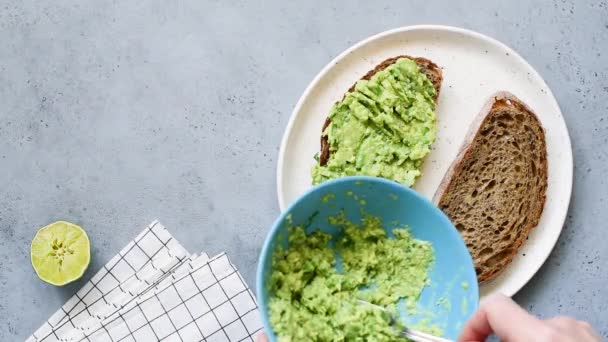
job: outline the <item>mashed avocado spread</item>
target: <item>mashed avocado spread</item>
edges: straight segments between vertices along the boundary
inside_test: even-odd
[[[345,98],[334,105],[331,110],[329,116],[331,122],[322,134],[328,138],[330,149],[330,156],[326,165],[322,166],[318,163],[313,167],[312,176],[315,185],[327,180],[346,176],[359,175],[376,176],[394,180],[407,186],[413,185],[417,177],[421,175],[422,160],[429,152],[436,135],[436,122],[434,97],[436,93],[435,88],[413,60],[406,58],[401,58],[385,69],[376,73],[370,80],[361,80],[356,83],[355,90],[346,94]]]
[[[330,223],[341,230],[339,238],[332,240],[329,234],[318,232],[306,234],[302,226],[291,227],[288,249],[279,248],[273,255],[273,271],[270,278],[269,290],[271,297],[269,302],[270,322],[279,341],[406,341],[390,323],[390,316],[385,312],[372,306],[358,304],[359,299],[385,307],[393,313],[397,312],[397,302],[401,299],[405,300],[408,308],[413,308],[428,280],[428,270],[435,257],[430,243],[414,239],[406,227],[394,229],[394,238],[388,238],[379,218],[367,215],[360,224],[354,223],[340,215],[330,218]],[[342,270],[338,271],[336,266],[341,260]],[[335,250],[329,247],[335,243]]]

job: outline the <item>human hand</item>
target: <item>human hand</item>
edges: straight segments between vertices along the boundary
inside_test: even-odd
[[[263,332],[261,333],[257,336],[257,342],[269,342],[269,341],[266,335]]]
[[[506,296],[500,295],[494,295],[485,300],[465,325],[461,334],[457,341],[462,342],[483,341],[492,334],[497,335],[502,341],[509,342],[546,341],[569,342],[600,342],[600,338],[593,330],[589,323],[562,316],[546,320],[541,320],[531,315]]]

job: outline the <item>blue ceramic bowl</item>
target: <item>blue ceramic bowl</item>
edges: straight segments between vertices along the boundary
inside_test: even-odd
[[[456,339],[463,324],[478,306],[478,291],[477,280],[471,256],[459,234],[447,217],[429,201],[414,191],[394,182],[372,177],[347,177],[324,183],[310,190],[293,203],[275,222],[267,237],[259,260],[257,278],[257,293],[263,324],[271,341],[277,341],[269,321],[268,302],[271,295],[268,291],[268,281],[272,268],[272,254],[277,246],[287,247],[288,228],[293,225],[304,225],[308,231],[321,230],[336,236],[336,228],[328,224],[328,218],[344,211],[348,219],[354,222],[360,221],[362,208],[369,214],[383,218],[384,226],[391,236],[393,228],[405,224],[409,226],[414,238],[432,242],[435,254],[435,261],[429,273],[431,283],[423,291],[417,305],[419,314],[411,316],[404,312],[399,313],[407,325],[423,320],[442,329],[444,337]],[[291,215],[292,225],[287,223],[287,215]]]

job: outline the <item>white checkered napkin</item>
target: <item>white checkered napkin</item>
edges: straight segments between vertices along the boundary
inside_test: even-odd
[[[180,265],[180,267],[176,268],[175,271],[169,274],[163,279],[158,282],[153,290],[144,292],[137,298],[138,301],[145,300],[150,297],[153,296],[155,291],[158,291],[163,289],[171,284],[187,275],[194,270],[199,268],[208,263],[210,260],[209,256],[205,253],[201,253],[198,257],[190,258],[188,262]],[[131,304],[135,305],[135,302]],[[129,307],[124,309],[130,309]]]
[[[111,321],[117,318],[120,314],[120,312],[125,312],[137,305],[138,301],[142,301],[154,295],[154,291],[158,291],[168,286],[173,282],[183,277],[193,270],[199,268],[203,265],[209,262],[209,256],[205,253],[200,254],[202,255],[190,257],[187,262],[182,263],[178,267],[174,268],[173,272],[165,274],[156,284],[154,288],[148,289],[141,293],[139,297],[130,301],[119,310],[116,311],[104,321]],[[84,329],[80,329],[76,331],[73,330],[71,334],[64,339],[68,341],[77,341],[82,339],[89,334],[104,327],[101,321],[97,322],[92,321],[93,324],[88,326]]]
[[[190,257],[185,261],[174,266],[170,271],[163,273],[156,279],[155,283],[142,290],[142,287],[138,288],[139,291],[137,296],[128,296],[123,293],[118,299],[121,302],[115,301],[112,306],[108,306],[103,316],[99,316],[92,318],[89,316],[87,320],[79,324],[78,328],[70,330],[69,333],[61,335],[61,341],[76,341],[82,339],[89,333],[98,329],[102,326],[102,321],[109,320],[118,316],[120,310],[127,310],[135,305],[136,301],[146,294],[152,295],[153,291],[165,286],[178,277],[177,274],[185,274],[194,266],[205,262],[209,259],[206,253],[200,255],[194,255]]]
[[[99,325],[101,322],[117,312],[130,302],[135,300],[139,295],[155,287],[158,282],[176,269],[185,264],[186,260],[177,258],[174,256],[167,256],[158,264],[152,262],[149,267],[143,269],[133,277],[118,285],[118,287],[110,292],[105,297],[101,297],[72,319],[74,328],[57,329],[55,334],[62,341],[69,341],[74,339],[74,336],[81,336],[92,327]]]
[[[221,254],[206,263],[199,265],[186,274],[146,297],[138,299],[135,305],[128,310],[121,310],[119,315],[111,320],[106,321],[94,332],[82,340],[89,341],[134,341],[138,342],[159,341],[253,341],[254,337],[262,328],[257,305],[253,296],[240,275],[225,254]]]
[[[28,342],[42,341],[47,342],[59,340],[60,336],[77,327],[78,321],[99,313],[93,309],[97,303],[108,304],[107,299],[123,294],[131,295],[134,289],[127,290],[124,285],[131,280],[139,277],[145,279],[152,277],[149,273],[155,269],[166,269],[173,259],[184,259],[187,254],[186,250],[175,240],[161,224],[156,221],[145,229],[113,258],[90,280],[59,310],[32,335],[28,338]]]

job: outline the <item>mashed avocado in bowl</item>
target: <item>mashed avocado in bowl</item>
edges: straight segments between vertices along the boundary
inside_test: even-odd
[[[398,326],[402,324],[451,338],[456,338],[461,326],[477,306],[478,296],[477,284],[472,262],[465,245],[451,223],[436,207],[416,193],[394,182],[372,177],[348,177],[323,183],[305,194],[280,216],[268,236],[259,261],[257,284],[257,294],[266,331],[272,341],[405,341],[398,333]],[[370,305],[359,305],[359,299],[382,306],[399,318],[397,326],[391,325],[389,314]]]
[[[390,317],[376,308],[358,304],[359,300],[383,306],[396,313],[395,303],[404,298],[410,307],[414,306],[428,280],[428,270],[432,263],[434,254],[430,243],[414,239],[406,227],[393,229],[394,238],[389,238],[380,218],[367,215],[358,223],[349,221],[343,214],[329,218],[330,223],[340,230],[340,234],[334,246],[330,246],[331,234],[318,231],[307,234],[302,226],[296,226],[290,229],[288,249],[278,248],[273,255],[273,270],[270,277],[270,291],[273,295],[269,302],[271,325],[278,336],[285,340],[300,341],[308,339],[319,341],[348,340],[359,338],[381,341],[406,340],[395,336],[394,328],[390,326]],[[337,259],[341,259],[341,272],[337,267]]]

